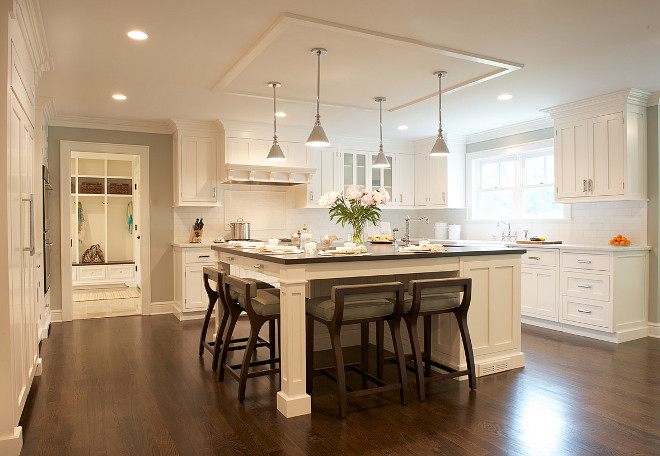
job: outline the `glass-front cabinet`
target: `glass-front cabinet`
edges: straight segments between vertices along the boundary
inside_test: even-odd
[[[391,165],[389,168],[378,168],[373,166],[377,156],[376,152],[345,150],[342,155],[343,169],[343,190],[345,191],[349,186],[354,185],[371,190],[376,190],[382,187],[387,190],[391,197],[391,201],[390,205],[395,205],[399,202],[396,193],[396,164],[396,160],[394,154],[385,154]]]
[[[343,156],[343,191],[346,191],[347,188],[352,185],[356,185],[362,188],[367,187],[367,174],[368,152],[364,152],[344,151]]]

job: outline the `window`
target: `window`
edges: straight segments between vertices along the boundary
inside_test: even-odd
[[[564,205],[554,203],[554,159],[552,148],[527,152],[513,153],[495,156],[484,154],[477,158],[472,158],[473,191],[471,209],[473,219],[497,219],[564,218]]]

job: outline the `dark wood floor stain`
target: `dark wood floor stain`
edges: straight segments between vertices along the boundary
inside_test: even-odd
[[[53,324],[49,338],[42,343],[43,375],[35,380],[21,422],[24,432],[23,455],[322,455],[347,454],[384,455],[660,455],[660,340],[648,338],[616,345],[531,327],[523,329],[523,350],[526,355],[526,368],[479,379],[477,392],[470,392],[467,383],[450,380],[429,385],[427,402],[416,401],[413,376],[408,375],[411,400],[407,406],[401,406],[396,393],[350,400],[348,419],[339,421],[335,385],[323,376],[316,379],[311,415],[286,420],[277,412],[275,394],[279,388],[279,379],[267,377],[249,379],[245,404],[237,403],[237,383],[229,377],[221,384],[210,370],[211,356],[197,357],[200,322],[181,323],[170,315],[149,317],[122,317]],[[359,378],[351,378],[358,388]],[[247,332],[244,324],[238,332]]]

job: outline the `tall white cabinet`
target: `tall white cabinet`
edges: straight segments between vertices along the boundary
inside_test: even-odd
[[[0,161],[0,190],[6,199],[0,206],[0,238],[2,242],[0,249],[0,377],[0,455],[19,455],[22,444],[22,431],[18,423],[35,375],[40,375],[41,361],[39,357],[39,311],[37,307],[36,246],[41,237],[36,225],[35,211],[42,197],[40,189],[35,188],[35,107],[36,103],[35,90],[40,72],[49,68],[50,62],[45,44],[38,3],[18,0],[13,2],[3,2],[0,11],[5,20],[1,26],[0,65],[6,88],[0,97],[5,103],[7,124],[0,134],[5,140],[4,159]],[[28,52],[26,42],[30,42],[32,52]]]

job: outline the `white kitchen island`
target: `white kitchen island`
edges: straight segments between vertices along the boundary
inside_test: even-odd
[[[301,254],[285,255],[272,255],[214,244],[213,249],[217,251],[219,267],[227,274],[231,265],[278,278],[280,285],[281,295],[281,387],[277,399],[278,410],[287,418],[311,413],[311,397],[306,393],[305,320],[305,299],[327,289],[327,285],[350,278],[363,277],[365,283],[390,280],[405,280],[406,276],[414,274],[436,274],[440,277],[469,277],[473,279],[472,299],[468,320],[473,346],[477,377],[524,366],[524,355],[521,351],[521,256],[526,249],[500,246],[480,246],[448,247],[446,252],[405,254],[397,252],[393,245],[376,245],[369,247],[370,255],[356,256],[326,256]],[[456,322],[445,315],[433,324],[433,357],[452,368],[465,369],[465,359]]]

